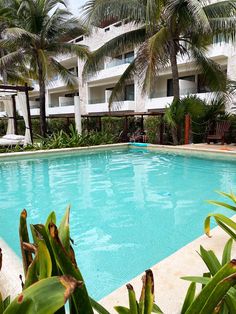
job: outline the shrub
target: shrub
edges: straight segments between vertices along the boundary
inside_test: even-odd
[[[161,118],[157,116],[149,116],[145,118],[144,123],[144,128],[146,132],[148,142],[151,143],[156,144],[160,142],[160,128]]]

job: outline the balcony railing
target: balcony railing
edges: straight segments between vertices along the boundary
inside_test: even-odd
[[[128,57],[130,58],[120,59],[114,59],[106,64],[106,68],[110,68],[125,64],[131,63],[134,59],[134,57]]]
[[[98,98],[96,99],[91,99],[87,102],[90,104],[94,104],[105,103],[105,98]]]
[[[39,101],[30,101],[30,109],[39,109],[40,108],[40,104]]]

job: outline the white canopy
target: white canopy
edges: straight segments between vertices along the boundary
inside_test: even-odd
[[[16,98],[17,103],[18,101],[19,108],[21,112],[24,119],[25,125],[25,138],[24,143],[25,147],[27,144],[32,144],[30,131],[29,122],[28,114],[27,109],[27,102],[25,92],[18,92]]]
[[[79,96],[74,96],[74,105],[75,119],[75,123],[77,132],[80,134],[82,133],[81,117],[80,100]]]
[[[14,120],[13,113],[13,109],[12,100],[11,96],[1,93],[0,96],[0,102],[3,103],[5,112],[1,114],[1,117],[7,116],[8,117],[8,121],[7,130],[6,134],[15,134]]]

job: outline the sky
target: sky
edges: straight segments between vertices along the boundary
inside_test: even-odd
[[[69,7],[71,11],[74,15],[79,15],[79,8],[87,1],[85,0],[67,0],[67,1],[69,5]]]

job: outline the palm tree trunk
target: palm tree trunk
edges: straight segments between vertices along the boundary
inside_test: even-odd
[[[45,102],[46,104],[45,98],[45,94],[46,90],[45,85],[45,81],[44,79],[42,66],[39,60],[37,58],[38,70],[39,89],[40,95],[39,94],[40,110],[40,126],[41,136],[46,137],[47,129],[46,119],[46,115]]]
[[[174,41],[172,41],[170,47],[170,60],[172,73],[173,85],[173,92],[174,100],[179,100],[180,96],[179,76],[178,70],[177,59],[177,53],[176,46]]]

